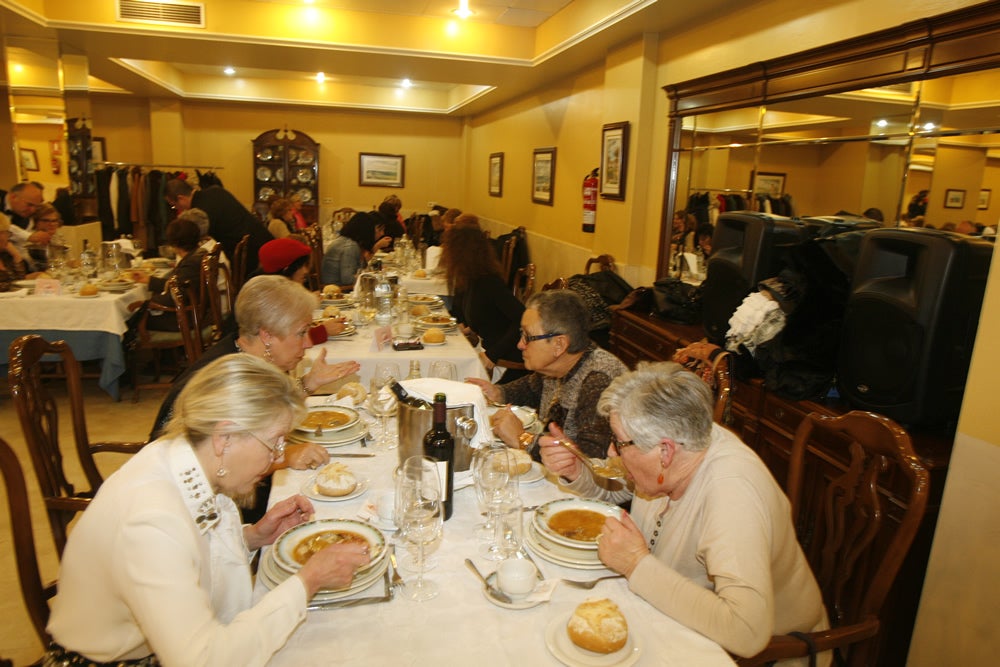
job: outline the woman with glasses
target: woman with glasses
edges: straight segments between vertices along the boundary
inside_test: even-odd
[[[761,651],[774,634],[817,631],[829,627],[819,588],[796,538],[788,500],[761,459],[732,432],[712,422],[714,398],[706,382],[674,362],[640,363],[636,370],[617,377],[602,395],[597,410],[611,421],[612,435],[607,454],[620,457],[630,488],[613,491],[598,482],[573,454],[552,440],[542,439],[540,456],[548,469],[568,482],[567,488],[582,496],[620,502],[632,498],[631,514],[607,519],[598,541],[598,556],[607,567],[628,577],[629,589],[672,618],[710,638],[732,653],[746,657]],[[818,664],[829,664],[829,656],[820,655]]]
[[[611,353],[596,346],[589,338],[590,315],[584,300],[571,290],[550,290],[537,293],[528,299],[521,320],[518,347],[522,353],[524,364],[531,374],[503,385],[495,385],[471,377],[466,381],[479,385],[488,399],[495,402],[535,408],[552,437],[571,440],[589,457],[603,457],[611,432],[607,418],[598,414],[596,408],[599,397],[613,379],[627,370],[626,366]],[[492,421],[493,432],[509,446],[535,452],[539,438],[525,431],[521,422],[509,408],[495,412]]]
[[[318,297],[300,285],[279,275],[254,277],[243,286],[234,305],[238,332],[227,335],[209,349],[183,374],[175,380],[161,407],[152,430],[150,440],[160,436],[172,414],[175,401],[186,384],[198,370],[220,357],[241,354],[262,359],[287,374],[293,373],[306,352],[313,344],[309,334],[314,309],[318,307]],[[313,361],[309,371],[293,380],[303,397],[327,384],[358,372],[361,366],[353,360],[331,364],[327,363],[324,349]],[[323,447],[313,443],[289,445],[283,461],[274,466],[301,469],[320,467],[329,461],[329,455]],[[266,506],[270,477],[260,486],[256,503],[244,510],[244,518],[249,520],[258,516]]]
[[[277,503],[254,525],[242,525],[235,501],[251,494],[273,462],[282,458],[285,435],[305,410],[302,396],[292,379],[271,364],[250,355],[230,355],[214,361],[194,376],[177,398],[174,413],[162,438],[146,446],[105,482],[72,531],[60,566],[59,585],[47,630],[54,639],[43,665],[137,664],[142,665],[264,665],[305,619],[307,602],[321,588],[343,588],[370,559],[365,545],[333,544],[314,554],[297,573],[253,604],[250,562],[256,550],[275,541],[284,531],[307,520],[315,509],[301,494]]]
[[[490,242],[479,226],[454,226],[444,233],[440,264],[444,269],[449,291],[453,296],[452,313],[461,324],[467,336],[478,337],[483,349],[483,362],[488,373],[493,372],[495,363],[501,360],[522,363],[522,355],[518,346],[520,321],[525,308],[504,281],[501,265]],[[526,370],[506,369],[498,381],[506,383],[527,374]]]

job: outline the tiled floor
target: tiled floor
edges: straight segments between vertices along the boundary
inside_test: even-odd
[[[28,665],[38,659],[43,651],[23,604],[18,581],[7,512],[5,490],[0,481],[0,492],[3,504],[0,508],[0,620],[0,657],[13,660],[15,665]],[[121,402],[116,403],[91,380],[85,380],[87,428],[92,441],[143,441],[147,436],[166,390],[142,390],[139,403],[131,403],[131,392],[127,390]],[[0,392],[0,434],[13,448],[21,461],[32,503],[31,512],[43,575],[48,580],[56,579],[58,572],[58,564],[51,535],[40,499],[36,479],[14,407],[5,386]],[[68,475],[71,481],[86,487],[73,450],[71,425],[66,408],[60,414],[60,437]],[[103,454],[98,457],[98,465],[105,475],[109,474],[126,460],[127,455]],[[53,389],[53,395],[60,399],[65,398],[65,393]],[[68,405],[65,400],[60,400],[60,406]]]

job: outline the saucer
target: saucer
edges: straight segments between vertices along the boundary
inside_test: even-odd
[[[545,472],[543,466],[537,462],[532,462],[532,465],[529,471],[518,477],[519,484],[532,484],[545,478]]]
[[[484,587],[481,592],[487,600],[497,606],[507,609],[520,610],[532,608],[542,604],[543,600],[528,601],[527,599],[508,603],[503,602],[489,595]],[[498,588],[496,578],[497,576],[495,572],[487,576],[487,580],[491,586]]]
[[[359,479],[355,488],[351,493],[343,496],[331,496],[322,494],[317,488],[315,476],[311,476],[307,482],[301,488],[301,492],[307,497],[311,499],[323,502],[336,502],[350,500],[358,497],[364,494],[367,490],[369,486],[369,479]],[[375,526],[380,528],[382,526]]]

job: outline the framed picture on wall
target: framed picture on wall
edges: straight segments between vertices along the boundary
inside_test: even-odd
[[[503,185],[504,152],[490,154],[489,159],[489,183],[488,187],[489,195],[495,197],[502,197]]]
[[[602,133],[602,154],[600,172],[600,196],[605,199],[620,200],[625,200],[629,141],[629,123],[627,121],[603,125]]]
[[[404,188],[405,164],[405,156],[388,154],[372,153],[359,153],[359,186],[389,187]]]
[[[982,189],[979,194],[979,198],[977,208],[979,210],[985,210],[990,207],[991,193],[991,189]]]
[[[532,202],[553,206],[554,194],[554,181],[556,157],[556,147],[534,149],[533,155],[532,178]]]
[[[103,162],[107,160],[107,158],[105,138],[101,137],[93,137],[91,147],[91,160],[95,162]]]
[[[750,189],[754,195],[763,195],[776,198],[783,196],[785,188],[786,173],[772,172],[751,172],[751,178]]]
[[[35,149],[21,148],[19,153],[22,167],[23,170],[28,171],[39,171],[38,159]]]
[[[946,189],[944,203],[944,208],[955,209],[959,209],[963,208],[965,204],[966,190],[962,189]]]

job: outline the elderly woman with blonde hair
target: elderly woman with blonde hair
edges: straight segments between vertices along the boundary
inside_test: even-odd
[[[310,501],[299,494],[275,504],[256,524],[242,526],[234,499],[248,495],[284,453],[285,436],[304,412],[303,398],[291,378],[270,363],[250,355],[229,355],[212,362],[193,377],[179,396],[164,436],[144,448],[107,479],[74,528],[62,558],[58,590],[47,629],[53,640],[43,664],[232,665],[264,665],[305,619],[307,603],[319,589],[348,586],[355,572],[369,562],[368,546],[356,544],[331,545],[317,552],[295,574],[253,603],[250,562],[256,550],[272,542],[286,530],[303,522],[314,512]]]

